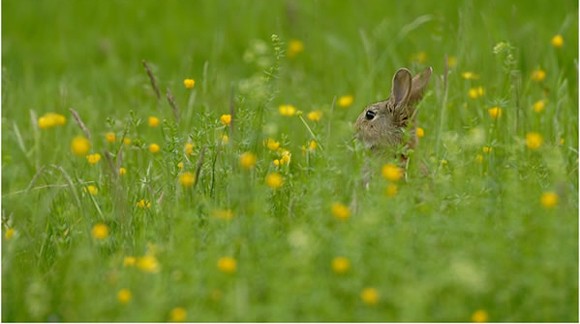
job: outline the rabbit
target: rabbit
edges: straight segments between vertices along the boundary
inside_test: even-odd
[[[414,148],[417,142],[414,122],[416,110],[416,106],[421,100],[429,82],[433,69],[429,67],[414,77],[413,78],[409,69],[403,68],[398,69],[393,78],[391,93],[389,99],[368,105],[358,117],[354,126],[357,138],[373,151],[383,151],[394,148],[400,145],[406,144],[408,148]],[[408,130],[410,138],[405,144],[405,134]]]

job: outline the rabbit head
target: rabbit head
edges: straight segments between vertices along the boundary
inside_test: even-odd
[[[416,105],[422,98],[432,73],[432,68],[430,67],[414,77],[407,68],[401,68],[394,74],[391,93],[388,99],[367,106],[358,117],[355,123],[355,129],[357,137],[360,140],[368,147],[372,149],[378,149],[388,147],[392,147],[403,143],[405,130],[409,130],[412,136],[411,140],[408,144],[413,147],[415,140],[414,118]]]

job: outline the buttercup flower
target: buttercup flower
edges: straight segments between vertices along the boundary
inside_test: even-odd
[[[295,107],[292,105],[280,105],[279,108],[279,113],[283,116],[290,117],[295,115],[297,111],[296,107]]]
[[[546,208],[552,208],[556,206],[557,206],[559,198],[557,194],[554,192],[546,192],[542,194],[540,201],[542,205]]]
[[[540,68],[538,68],[532,72],[531,79],[534,81],[539,82],[544,80],[546,76],[546,72]]]
[[[193,79],[185,79],[183,82],[183,83],[185,87],[185,88],[190,89],[194,88],[195,84],[195,80]]]
[[[87,192],[92,195],[94,196],[98,194],[98,188],[96,186],[92,185],[89,185],[85,187],[86,192]]]
[[[349,259],[345,257],[335,257],[332,261],[331,266],[332,270],[336,273],[339,274],[343,274],[349,271],[351,265]]]
[[[60,114],[54,113],[47,113],[39,118],[38,120],[38,124],[39,128],[44,129],[50,128],[58,126],[62,126],[66,124],[66,117]]]
[[[373,288],[366,288],[364,289],[363,289],[360,295],[361,298],[364,303],[371,306],[376,305],[379,301],[379,297],[380,297],[378,292],[377,289]]]
[[[119,174],[120,176],[124,176],[125,175],[127,171],[126,168],[122,167],[120,167],[119,170]]]
[[[138,201],[136,205],[140,208],[150,208],[151,206],[151,202],[148,200],[142,199]]]
[[[154,273],[159,272],[160,267],[158,262],[154,255],[146,255],[137,259],[136,264],[137,268],[144,272]]]
[[[222,272],[230,274],[235,273],[237,269],[237,263],[235,259],[231,257],[222,257],[218,260],[217,265],[218,269]]]
[[[468,96],[472,99],[477,99],[481,97],[485,94],[485,91],[483,87],[479,86],[480,87],[470,88],[468,92]]]
[[[487,322],[489,317],[487,312],[485,310],[481,310],[481,309],[474,312],[471,317],[472,322],[479,323]]]
[[[323,114],[322,111],[318,110],[314,110],[316,111],[312,111],[307,114],[307,118],[312,121],[317,122],[321,120]]]
[[[479,79],[479,75],[476,74],[470,71],[466,71],[466,72],[461,73],[461,77],[466,80],[475,80]]]
[[[169,318],[171,322],[183,322],[186,320],[187,316],[187,312],[184,308],[180,307],[175,307],[177,308],[173,308],[170,312]]]
[[[425,133],[423,128],[419,127],[417,127],[416,132],[417,137],[420,138],[424,137]]]
[[[86,158],[89,163],[93,165],[98,163],[100,161],[101,157],[102,156],[98,153],[94,153],[94,154],[87,155]]]
[[[122,304],[126,304],[130,302],[132,298],[132,294],[130,290],[128,289],[121,289],[117,294],[117,298],[120,303]]]
[[[557,48],[561,48],[564,44],[564,42],[563,38],[560,34],[556,34],[551,40],[551,43],[553,47]]]
[[[250,152],[246,152],[240,155],[240,164],[243,168],[248,170],[253,168],[256,164],[257,160],[257,156]]]
[[[349,107],[353,103],[354,99],[355,98],[351,95],[345,95],[338,98],[338,106],[345,108]]]
[[[526,135],[526,145],[529,149],[534,150],[536,150],[542,146],[543,142],[543,138],[541,134],[535,132],[531,132],[527,134]]]
[[[92,229],[91,234],[94,238],[98,240],[102,240],[108,237],[109,231],[109,230],[108,226],[102,223],[97,223],[99,224],[94,225]]]
[[[160,123],[160,121],[158,117],[154,116],[149,116],[148,119],[148,125],[151,127],[158,127]]]
[[[112,143],[114,143],[116,140],[116,134],[113,132],[109,132],[105,134],[105,138],[107,142]]]
[[[228,114],[221,115],[220,120],[220,121],[223,125],[228,126],[230,125],[232,120],[232,116],[229,114]]]
[[[189,172],[183,172],[179,177],[179,181],[182,186],[186,188],[192,187],[195,183],[195,176],[193,173]]]
[[[491,107],[493,108],[489,108],[488,111],[489,116],[493,119],[497,119],[497,118],[501,117],[502,113],[502,109],[499,107]]]
[[[302,41],[294,39],[293,39],[289,41],[288,46],[287,54],[289,58],[293,58],[300,53],[304,51],[304,45]]]
[[[268,187],[272,189],[277,189],[281,187],[282,187],[284,179],[283,178],[279,173],[271,173],[266,176],[266,177],[265,181]]]
[[[91,147],[91,145],[90,141],[86,138],[82,136],[78,136],[74,138],[73,139],[71,143],[71,150],[75,155],[80,156],[86,156],[89,151]]]
[[[192,143],[186,143],[184,147],[184,153],[187,155],[191,155],[193,154],[194,144]]]
[[[402,169],[395,165],[391,163],[387,164],[385,164],[382,168],[382,176],[386,179],[393,182],[397,182],[398,181],[403,177],[403,173]]]
[[[350,216],[350,208],[345,205],[341,203],[337,202],[336,202],[331,205],[331,209],[332,215],[336,218],[340,220],[345,220],[349,218]]]
[[[534,112],[539,113],[543,111],[545,107],[546,103],[546,100],[539,100],[535,102],[532,107],[533,107]]]
[[[149,145],[149,148],[148,148],[151,153],[155,154],[159,152],[160,150],[160,146],[158,144],[154,143],[153,143]]]
[[[275,139],[268,138],[266,141],[266,145],[269,150],[274,151],[278,150],[280,148],[280,144],[279,142],[274,140]]]

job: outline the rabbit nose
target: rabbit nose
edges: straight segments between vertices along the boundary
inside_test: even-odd
[[[365,114],[365,117],[367,120],[371,120],[376,116],[376,112],[369,110],[367,110]]]

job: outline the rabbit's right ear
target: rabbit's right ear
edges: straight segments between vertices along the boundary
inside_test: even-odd
[[[394,100],[394,107],[396,108],[401,107],[406,105],[409,99],[411,93],[412,83],[412,76],[409,70],[402,68],[395,73],[393,78],[393,82],[392,86],[391,95],[392,100]]]

